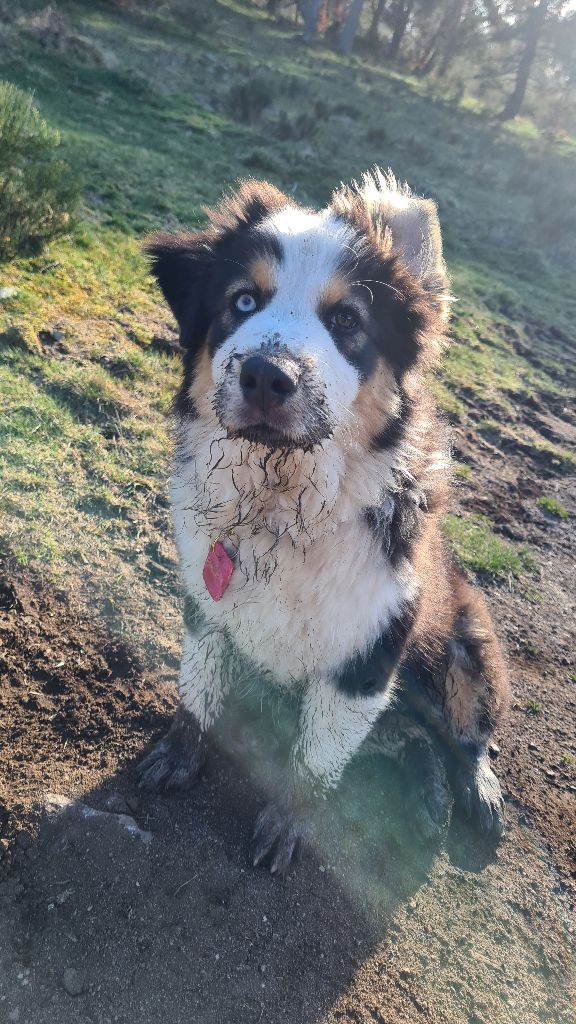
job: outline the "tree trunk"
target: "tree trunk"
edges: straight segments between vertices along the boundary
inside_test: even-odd
[[[298,8],[303,19],[304,24],[303,37],[305,43],[312,43],[317,39],[318,31],[318,21],[321,5],[321,0],[298,0]]]
[[[513,119],[519,114],[523,103],[531,69],[546,16],[550,0],[539,0],[528,16],[525,35],[526,43],[518,67],[514,89],[498,119],[502,122]]]
[[[379,37],[379,33],[378,32],[381,19],[388,0],[378,0],[373,12],[370,26],[366,37],[369,45],[373,50],[377,49]]]
[[[395,60],[398,56],[400,48],[408,23],[413,6],[415,0],[406,0],[406,2],[402,2],[397,5],[397,11],[393,33],[390,43],[387,49],[386,56],[388,60]]]
[[[365,0],[352,0],[348,14],[341,31],[338,44],[338,49],[340,53],[347,55],[351,53],[363,5]]]
[[[456,0],[451,11],[451,17],[449,29],[446,35],[444,44],[442,47],[442,60],[437,73],[438,77],[445,75],[449,66],[457,54],[460,45],[462,34],[462,25],[463,19],[466,13],[466,0]]]
[[[433,70],[439,57],[453,46],[457,46],[458,31],[464,7],[464,0],[456,0],[444,14],[437,29],[433,34],[424,53],[420,59],[416,68],[416,73],[420,76],[426,76]]]

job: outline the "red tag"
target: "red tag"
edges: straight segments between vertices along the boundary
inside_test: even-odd
[[[220,601],[229,584],[234,571],[234,564],[226,552],[222,544],[218,542],[210,547],[203,569],[203,578],[208,592],[214,601]]]

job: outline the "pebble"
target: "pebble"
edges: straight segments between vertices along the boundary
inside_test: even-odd
[[[112,792],[106,799],[104,804],[106,811],[116,814],[130,814],[130,809],[126,801],[120,793],[116,792]]]
[[[550,781],[552,781],[556,779],[556,774],[554,771],[547,769],[544,774],[546,778]]]
[[[497,759],[500,753],[500,747],[495,743],[489,743],[488,750],[490,758],[494,760]]]
[[[63,977],[63,986],[66,992],[71,996],[78,996],[85,990],[85,980],[84,975],[75,968],[69,967],[64,970]]]

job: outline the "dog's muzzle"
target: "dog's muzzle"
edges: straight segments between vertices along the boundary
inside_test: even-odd
[[[291,449],[298,448],[309,449],[330,435],[332,427],[327,411],[323,385],[314,370],[285,349],[264,347],[243,355],[233,354],[215,398],[215,409],[222,425],[226,427],[229,436],[239,437],[273,448]]]
[[[298,388],[298,382],[300,375],[297,364],[292,361],[284,360],[284,368],[276,361],[269,357],[258,354],[250,357],[243,363],[239,379],[240,387],[246,404],[252,408],[262,413],[265,418],[272,411],[283,405],[290,396],[294,395]]]

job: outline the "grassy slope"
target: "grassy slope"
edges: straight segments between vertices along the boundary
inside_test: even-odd
[[[66,7],[70,34],[61,53],[16,29],[1,52],[3,76],[34,91],[42,112],[62,131],[66,153],[85,181],[84,219],[71,237],[54,244],[41,258],[0,267],[2,282],[18,292],[0,303],[0,330],[20,328],[20,345],[0,344],[0,397],[7,427],[0,438],[0,539],[16,559],[49,561],[54,572],[88,565],[105,586],[110,601],[137,577],[160,579],[171,550],[153,537],[167,532],[163,488],[169,442],[166,412],[178,375],[177,361],[154,350],[152,336],[170,334],[172,326],[147,274],[136,239],[153,227],[197,224],[203,204],[214,202],[222,188],[239,175],[266,176],[304,202],[324,203],[334,183],[357,176],[373,162],[392,166],[396,174],[439,201],[455,295],[454,343],[434,387],[450,417],[466,421],[463,393],[488,404],[501,432],[520,428],[501,424],[517,394],[561,395],[563,370],[550,332],[570,333],[576,302],[566,274],[550,266],[563,226],[557,209],[575,167],[574,149],[567,143],[544,143],[517,128],[495,133],[479,114],[424,94],[418,84],[393,73],[323,51],[305,51],[290,25],[278,26],[253,5],[232,0],[198,1],[179,24],[165,15],[138,17],[91,5]],[[452,517],[449,533],[464,563],[496,573],[521,572],[526,560],[492,535],[485,523],[468,524]],[[554,448],[536,432],[523,427],[522,443],[539,446],[555,463],[571,462],[571,454]],[[548,210],[540,196],[544,170],[557,191]],[[521,354],[534,340],[539,335],[539,369]],[[48,334],[55,328],[64,335],[57,343]],[[74,35],[90,42],[82,52]],[[270,101],[259,111],[258,96]],[[478,552],[487,545],[486,565]]]

